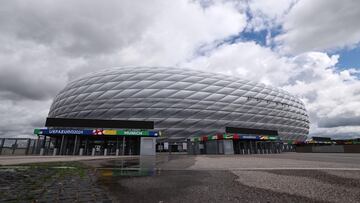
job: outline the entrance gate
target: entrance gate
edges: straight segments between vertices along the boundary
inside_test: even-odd
[[[280,142],[276,141],[265,141],[241,140],[234,140],[234,153],[237,154],[265,154],[280,153],[281,151],[281,146]]]
[[[154,139],[160,135],[159,131],[136,130],[108,129],[104,130],[98,129],[90,130],[92,129],[35,129],[34,133],[38,135],[39,140],[41,140],[40,151],[39,155],[93,155],[91,156],[100,155],[139,155],[141,146],[140,141],[141,137],[147,137],[150,139]]]

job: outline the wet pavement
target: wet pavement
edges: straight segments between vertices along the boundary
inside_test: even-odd
[[[18,166],[0,166],[0,202],[140,202],[360,202],[360,154],[307,154],[285,153],[284,154],[264,155],[197,156],[161,154],[157,156],[83,160],[77,162],[47,163]]]
[[[12,166],[0,167],[0,202],[112,202],[107,193],[107,191],[97,185],[96,180],[97,175],[91,170],[82,166],[77,163],[51,163],[49,164],[42,164],[19,166]]]

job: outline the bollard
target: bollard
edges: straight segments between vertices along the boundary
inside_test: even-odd
[[[83,156],[83,148],[80,148],[79,153],[80,156]]]
[[[57,154],[57,148],[54,148],[53,152],[53,156],[56,156]]]
[[[104,151],[104,156],[107,156],[107,148],[105,148]]]
[[[90,155],[95,156],[95,148],[92,148],[92,154]]]
[[[119,149],[116,149],[116,156],[119,156]]]
[[[43,156],[44,154],[44,148],[41,148],[40,151],[40,156]]]

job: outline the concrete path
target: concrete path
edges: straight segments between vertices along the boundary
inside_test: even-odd
[[[0,157],[0,164],[17,164],[39,162],[65,162],[40,165],[36,167],[22,167],[4,166],[0,167],[0,202],[35,200],[42,202],[152,202],[221,202],[225,203],[240,202],[347,202],[360,203],[360,154],[344,154],[292,153],[283,153],[281,154],[247,155],[202,155],[196,156],[159,154],[155,157],[129,157],[99,156],[95,157],[77,156],[42,157],[38,156],[14,157]],[[83,164],[77,164],[77,160]]]
[[[15,165],[33,163],[55,162],[64,162],[75,161],[90,160],[107,159],[105,160],[114,159],[119,159],[136,157],[138,156],[86,156],[0,156],[0,165]]]
[[[196,160],[195,164],[188,168],[191,170],[263,170],[268,170],[285,169],[289,170],[293,169],[304,170],[339,169],[337,170],[360,170],[360,154],[331,154],[289,153],[284,154],[255,155],[241,156],[199,156],[194,160]]]

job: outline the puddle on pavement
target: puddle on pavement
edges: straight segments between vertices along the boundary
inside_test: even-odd
[[[156,166],[156,156],[141,156],[140,158],[136,159],[127,159],[115,160],[111,160],[101,165],[103,166],[96,169],[98,173],[100,179],[108,177],[132,177],[149,176],[153,176],[158,174],[159,170]]]

